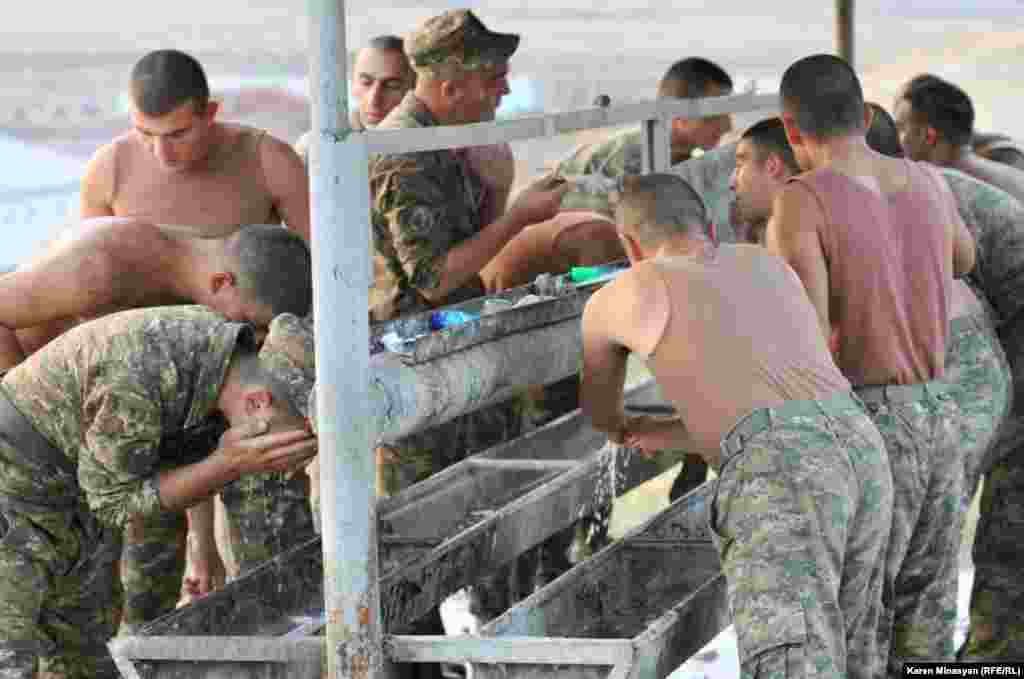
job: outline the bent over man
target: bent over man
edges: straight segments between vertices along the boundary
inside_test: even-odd
[[[878,626],[884,620],[883,589],[893,496],[887,454],[881,438],[832,359],[801,283],[784,261],[753,245],[715,245],[708,239],[706,214],[699,196],[675,175],[653,174],[627,179],[616,213],[632,267],[592,296],[583,314],[584,367],[580,398],[583,410],[612,440],[648,450],[680,448],[698,452],[719,474],[709,517],[725,572],[744,677],[877,677],[885,667]],[[628,352],[644,356],[662,390],[681,415],[673,418],[624,417],[622,391]]]

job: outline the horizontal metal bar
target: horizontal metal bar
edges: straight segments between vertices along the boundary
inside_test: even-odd
[[[732,113],[742,113],[779,108],[778,94],[772,93],[760,94],[744,93],[738,95],[697,99],[676,99],[668,98],[604,108],[593,108],[567,112],[458,126],[440,126],[426,128],[366,131],[369,153],[406,153],[494,144],[555,136],[590,129],[616,126],[653,119],[662,119],[674,117],[697,118]]]
[[[522,664],[579,665],[605,666],[632,663],[633,649],[630,640],[612,640],[606,639],[513,637],[487,638],[472,636],[419,636],[395,635],[385,638],[385,653],[393,662],[468,662]]]
[[[512,459],[470,458],[470,465],[477,468],[507,470],[535,470],[539,471],[554,470],[566,470],[574,468],[581,463],[577,460]]]
[[[286,639],[279,637],[236,636],[126,636],[115,638],[108,643],[112,656],[144,660],[156,660],[208,662],[238,661],[255,662],[291,662],[320,661],[323,651],[324,637],[311,637],[296,639]]]

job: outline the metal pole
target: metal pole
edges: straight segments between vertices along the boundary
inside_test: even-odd
[[[317,368],[317,421],[320,444],[321,520],[323,536],[327,654],[330,679],[382,677],[383,664],[376,526],[375,472],[370,443],[375,436],[368,408],[369,360],[368,294],[369,271],[369,198],[366,145],[362,135],[352,134],[347,122],[347,65],[344,0],[308,0],[310,31],[310,70],[313,130],[310,161],[312,241]]]
[[[846,61],[850,66],[855,67],[854,58],[854,0],[836,0],[836,38],[838,55]]]

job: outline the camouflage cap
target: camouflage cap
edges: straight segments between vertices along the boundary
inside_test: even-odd
[[[298,317],[290,313],[285,313],[274,318],[270,325],[268,334],[258,355],[261,366],[285,388],[292,406],[304,417],[308,416],[309,395],[313,387],[315,379],[315,365],[313,325],[311,319]]]
[[[414,68],[427,70],[446,65],[456,66],[464,70],[475,70],[507,62],[519,45],[520,35],[491,32],[469,9],[449,10],[429,19],[408,35],[404,42],[406,53]]]

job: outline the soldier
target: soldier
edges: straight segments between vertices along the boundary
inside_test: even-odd
[[[396,107],[414,86],[416,76],[405,55],[402,38],[390,35],[382,35],[371,39],[367,45],[358,51],[353,68],[352,83],[352,92],[359,105],[349,113],[349,124],[353,130],[360,131],[375,127]],[[311,132],[305,132],[296,143],[295,148],[304,162],[308,162],[308,156]]]
[[[632,267],[593,295],[583,314],[583,377],[580,399],[584,412],[612,441],[647,450],[682,448],[698,452],[719,474],[708,520],[721,555],[735,625],[742,676],[778,677],[814,675],[875,678],[885,665],[878,624],[884,622],[883,592],[893,497],[891,474],[883,441],[833,361],[801,283],[783,261],[752,245],[714,245],[705,232],[709,223],[698,195],[675,175],[655,174],[627,178],[616,212]],[[642,355],[680,416],[662,419],[624,416],[621,396],[628,351]]]
[[[866,146],[868,116],[857,75],[845,61],[832,55],[816,55],[798,61],[784,72],[780,89],[784,126],[803,174],[793,177],[777,196],[765,236],[769,250],[782,256],[800,277],[817,312],[823,338],[838,332],[837,363],[867,406],[886,443],[896,489],[891,547],[886,557],[887,575],[892,586],[893,641],[889,657],[890,676],[900,676],[904,660],[919,658],[933,660],[952,659],[956,609],[958,549],[962,522],[963,465],[955,436],[962,413],[950,397],[948,386],[942,380],[953,278],[971,271],[975,257],[974,242],[958,213],[945,181],[926,165],[882,156]]]
[[[1018,527],[1024,489],[1024,464],[1017,453],[1024,440],[1021,412],[1024,396],[1020,391],[1024,380],[1024,319],[1019,312],[1024,299],[1024,205],[1003,190],[951,167],[945,167],[942,171],[954,195],[960,212],[975,238],[979,250],[978,267],[969,275],[973,285],[984,292],[984,297],[994,309],[999,328],[999,338],[1013,377],[1012,415],[995,442],[975,464],[973,477],[968,477],[968,491],[973,490],[978,478],[985,475],[972,556],[975,568],[970,607],[970,625],[967,640],[958,653],[958,659],[968,661],[996,660],[1024,656],[1024,628],[1019,613],[1024,597],[1024,586],[1020,574],[1024,564],[1024,536]],[[1000,383],[977,372],[975,382],[980,389],[990,388],[997,394]],[[985,417],[984,401],[975,403],[977,418]],[[939,85],[939,91],[956,93],[951,88]]]
[[[294,470],[315,455],[316,444],[303,417],[312,383],[312,336],[296,316],[284,315],[272,322],[266,342],[257,355],[249,326],[233,323],[202,307],[171,306],[121,312],[74,327],[7,373],[0,385],[0,531],[0,671],[5,677],[112,678],[119,676],[104,644],[116,631],[121,593],[116,571],[124,528],[133,517],[177,512],[253,473]]]
[[[247,321],[263,329],[280,313],[308,314],[312,300],[311,261],[308,248],[298,235],[273,225],[251,225],[225,238],[201,239],[173,235],[149,223],[127,218],[96,218],[87,220],[39,256],[0,278],[0,370],[5,371],[57,336],[67,323],[124,309],[186,302],[204,304],[233,321]],[[26,347],[18,339],[18,334],[27,328],[31,335]]]
[[[308,179],[300,158],[289,145],[261,130],[215,120],[220,104],[212,100],[204,71],[194,58],[176,50],[159,50],[145,55],[132,69],[130,97],[133,129],[97,151],[87,167],[81,190],[81,217],[117,216],[138,218],[187,235],[210,237],[226,236],[245,224],[284,223],[309,242]]]
[[[358,107],[349,113],[350,127],[357,132],[375,128],[390,113],[415,86],[416,74],[405,54],[403,38],[391,35],[377,36],[358,52],[353,69],[352,93],[358,102]],[[490,190],[484,209],[487,214],[484,223],[494,221],[505,209],[514,176],[514,160],[510,145],[504,143],[465,149],[465,157],[468,163],[478,174]],[[296,142],[295,149],[307,165],[311,133],[307,132]]]
[[[1005,164],[986,159],[974,152],[971,145],[974,121],[974,109],[970,97],[956,85],[933,75],[923,74],[912,79],[905,85],[895,103],[894,114],[905,155],[914,160],[925,161],[944,167],[951,167],[999,188],[1024,202],[1024,172]]]
[[[130,101],[133,129],[97,151],[88,165],[81,186],[81,218],[113,216],[137,218],[183,236],[226,237],[244,225],[283,223],[309,242],[309,199],[307,174],[300,158],[289,145],[259,129],[218,121],[219,103],[211,100],[207,78],[196,58],[176,50],[158,50],[145,55],[134,65],[130,80]],[[185,527],[175,522],[171,525],[132,526],[126,543],[125,576],[128,595],[124,619],[127,629],[154,614],[172,609],[177,600],[170,579],[179,578],[183,566],[165,550],[185,543]],[[213,503],[201,503],[188,510],[192,532],[189,558],[195,594],[204,594],[224,580],[225,569],[214,540]],[[289,533],[314,534],[310,512],[294,504],[300,489],[291,487],[301,479],[284,480],[279,474],[249,477],[244,483],[266,486],[253,488],[250,496],[278,496],[280,509],[298,521]],[[269,537],[232,545],[234,561],[248,568],[265,556]],[[153,590],[169,593],[158,606],[139,609],[135,602],[151,600]]]
[[[735,214],[739,222],[746,227],[744,237],[739,240],[763,245],[765,228],[770,217],[773,199],[789,177],[799,174],[800,170],[787,139],[781,119],[776,117],[763,120],[744,131],[735,151],[735,166],[730,182],[735,198]]]
[[[466,162],[461,150],[438,151],[384,155],[371,159],[370,178],[377,275],[370,292],[370,321],[385,321],[407,313],[424,310],[484,295],[480,272],[507,242],[529,224],[549,219],[555,214],[565,188],[544,180],[526,188],[503,214],[489,223],[484,221],[486,189],[478,174]],[[378,127],[383,129],[422,128],[493,120],[502,96],[508,92],[508,61],[519,45],[519,36],[492,32],[469,10],[452,10],[427,20],[405,40],[405,50],[417,74],[416,86]],[[390,494],[445,467],[469,454],[509,438],[518,431],[518,409],[501,405],[467,415],[380,449],[378,459],[384,468],[383,491]],[[436,634],[441,620],[436,615],[426,623]]]
[[[558,172],[566,176],[598,173],[613,178],[642,172],[642,134],[640,129],[634,127],[619,133],[598,145],[587,144],[576,149],[571,156],[558,165]],[[734,89],[732,79],[720,66],[706,59],[692,57],[678,61],[671,66],[659,82],[657,94],[659,98],[693,99],[730,95]],[[732,129],[731,116],[725,114],[699,119],[676,118],[671,123],[671,163],[675,164],[690,158],[696,149],[706,150],[715,147],[723,136]]]

